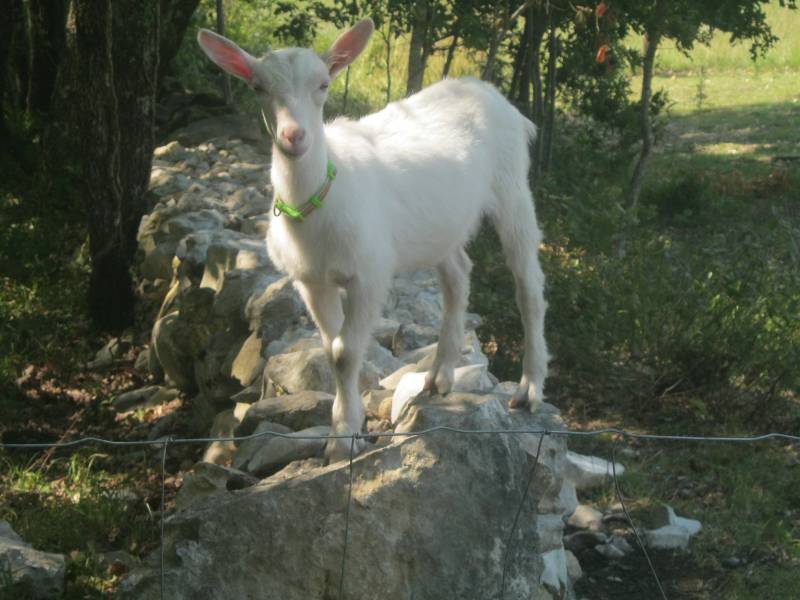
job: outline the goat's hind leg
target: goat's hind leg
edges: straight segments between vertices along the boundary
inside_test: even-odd
[[[537,225],[531,193],[526,189],[517,192],[492,218],[502,243],[507,263],[515,278],[516,298],[524,330],[524,351],[523,368],[520,383],[509,404],[512,409],[527,406],[534,412],[542,399],[549,357],[544,336],[544,325],[546,306],[544,295],[544,277],[538,257],[538,247],[541,240],[541,233]]]
[[[437,391],[441,394],[447,394],[452,387],[454,379],[454,371],[460,357],[464,339],[464,322],[469,292],[469,279],[472,263],[463,248],[459,249],[436,267],[442,291],[444,303],[443,318],[434,362],[426,377],[425,389],[429,391]]]

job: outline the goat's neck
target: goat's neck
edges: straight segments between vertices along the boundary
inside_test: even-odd
[[[296,207],[304,205],[312,195],[318,192],[325,182],[327,171],[328,154],[323,132],[320,131],[313,144],[303,156],[297,158],[287,157],[273,144],[272,155],[271,178],[273,184],[275,195],[285,202]]]

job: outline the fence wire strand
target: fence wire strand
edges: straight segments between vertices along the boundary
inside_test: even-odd
[[[522,497],[509,533],[503,561],[500,595],[500,600],[504,597],[508,565],[515,530],[530,487],[535,477],[543,441],[546,436],[583,438],[603,436],[612,436],[612,448],[611,473],[615,492],[628,522],[645,557],[651,573],[663,600],[668,600],[663,586],[637,529],[626,507],[617,477],[615,448],[619,438],[644,441],[699,443],[735,443],[748,444],[771,440],[782,440],[800,444],[800,435],[773,432],[752,436],[715,436],[650,434],[633,432],[617,428],[606,428],[591,430],[551,430],[540,428],[502,429],[466,429],[447,426],[438,426],[413,432],[381,432],[327,435],[302,435],[266,431],[240,436],[177,438],[170,436],[153,440],[115,440],[91,436],[73,440],[48,443],[1,443],[0,449],[54,449],[71,448],[86,444],[98,444],[119,447],[155,447],[161,449],[160,546],[160,597],[164,600],[166,584],[165,557],[166,469],[167,450],[170,445],[183,444],[205,444],[215,442],[241,442],[265,436],[307,440],[350,439],[348,498],[345,511],[344,535],[338,598],[344,600],[344,590],[353,482],[353,465],[356,441],[380,438],[406,438],[419,437],[441,432],[470,435],[530,434],[539,436],[535,459],[528,475]]]
[[[527,481],[508,536],[506,544],[501,581],[499,600],[503,600],[505,596],[505,588],[507,572],[511,550],[513,543],[513,536],[517,526],[519,518],[525,502],[532,482],[535,478],[544,437],[550,432],[546,431],[540,435],[534,460],[528,474]]]
[[[639,546],[644,556],[661,595],[662,600],[668,600],[667,596],[661,582],[654,565],[635,525],[627,509],[619,484],[616,471],[616,452],[617,438],[612,439],[612,445],[611,449],[612,453],[611,459],[612,476],[615,492],[627,520],[628,524],[632,530]]]

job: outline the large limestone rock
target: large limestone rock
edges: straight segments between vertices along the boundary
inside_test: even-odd
[[[505,599],[550,600],[554,597],[571,598],[564,551],[556,536],[546,542],[539,539],[558,515],[540,515],[540,507],[553,504],[563,484],[565,438],[549,436],[543,442],[536,473],[509,548],[507,544],[514,516],[521,501],[539,439],[536,434],[471,435],[441,431],[421,436],[397,436],[389,443],[366,452],[354,459],[344,594],[349,600],[381,598],[482,599],[498,597],[505,559],[508,554]],[[346,461],[323,467],[305,460],[245,490],[215,492],[169,517],[166,523],[165,596],[174,599],[256,598],[290,600],[320,600],[338,597],[350,473]],[[506,410],[507,396],[452,393],[446,397],[419,397],[409,406],[396,430],[406,433],[443,425],[467,429],[559,429],[564,426],[549,404],[536,414]],[[158,551],[148,567],[134,572],[123,584],[124,598],[159,598]]]
[[[42,599],[59,598],[63,592],[65,572],[65,560],[63,555],[39,551],[32,548],[31,544],[24,542],[7,521],[0,521],[0,573],[10,575],[10,582],[0,579],[0,596],[7,597],[1,592],[8,591],[10,597]],[[12,588],[6,591],[5,583],[11,583]]]

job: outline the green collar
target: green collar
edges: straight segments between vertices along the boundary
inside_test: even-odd
[[[277,217],[282,213],[295,220],[301,222],[316,208],[321,207],[323,201],[330,189],[332,183],[336,176],[337,172],[333,164],[329,159],[327,166],[326,179],[319,191],[315,194],[311,196],[307,202],[301,206],[296,208],[284,202],[276,195],[274,201],[273,214]]]

